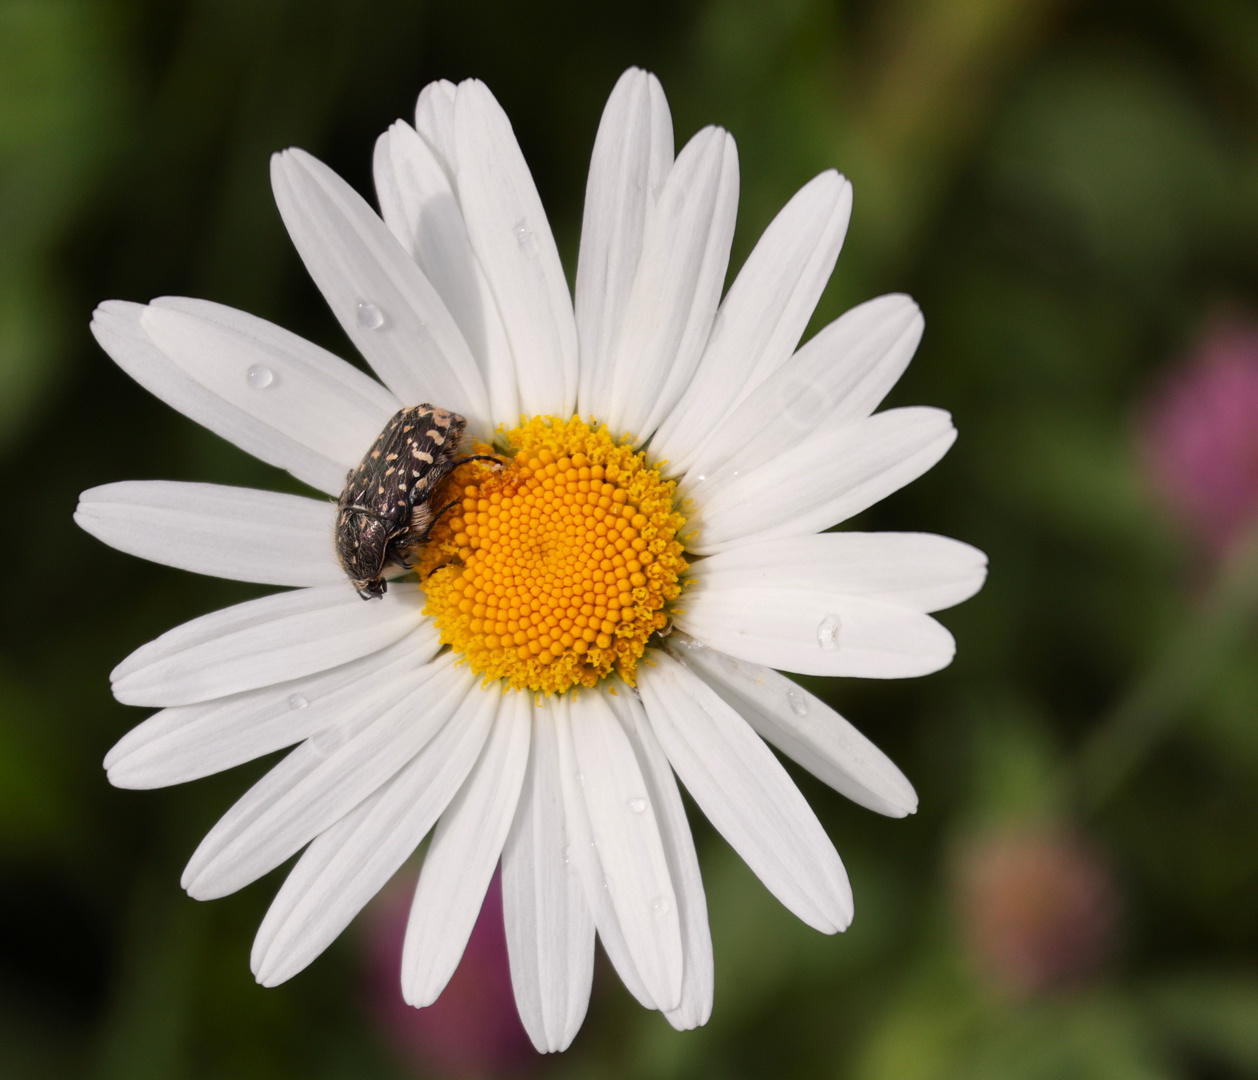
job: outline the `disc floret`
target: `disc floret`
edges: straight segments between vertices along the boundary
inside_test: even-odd
[[[667,626],[666,605],[678,597],[685,565],[677,535],[685,520],[673,507],[675,483],[663,480],[629,438],[616,442],[605,427],[596,428],[576,418],[535,417],[504,436],[511,456],[505,468],[479,467],[472,482],[463,482],[460,504],[434,533],[431,557],[448,561],[426,577],[427,607],[445,641],[487,680],[541,693],[560,692],[577,685],[591,687],[614,671],[632,685],[637,664],[651,634]]]

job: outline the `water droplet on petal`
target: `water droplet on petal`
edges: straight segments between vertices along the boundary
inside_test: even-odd
[[[827,651],[834,651],[838,646],[840,626],[840,620],[836,615],[828,614],[823,618],[818,627],[817,634],[817,640],[821,649]]]
[[[357,322],[362,329],[375,330],[380,329],[384,324],[385,319],[382,310],[375,304],[368,301],[360,301],[357,306]]]
[[[666,897],[661,896],[654,899],[651,904],[652,913],[658,918],[664,917],[671,911],[672,907],[671,901]]]
[[[246,380],[249,386],[255,389],[264,389],[273,384],[275,377],[273,371],[266,366],[254,364],[248,368],[246,374]]]
[[[824,417],[830,414],[833,408],[832,395],[826,387],[798,379],[792,379],[780,386],[778,392],[781,409],[780,415],[797,430],[807,431],[816,427]]]
[[[646,798],[635,797],[627,800],[628,809],[635,814],[643,814],[647,808],[648,804]]]
[[[578,772],[576,775],[576,779],[580,787],[584,790],[585,784],[585,778],[583,773]]]
[[[306,708],[310,702],[302,695],[298,694],[293,694],[288,697],[287,702],[289,708],[293,710],[297,710]]]
[[[807,714],[809,709],[809,705],[806,693],[799,689],[791,689],[787,691],[787,700],[793,712],[799,716],[803,716]]]
[[[522,219],[513,226],[513,231],[520,249],[525,255],[532,257],[537,254],[537,244],[535,235],[526,220]]]

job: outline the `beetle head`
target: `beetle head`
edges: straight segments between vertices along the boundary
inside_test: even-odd
[[[390,532],[388,525],[378,514],[356,507],[344,507],[338,517],[336,536],[336,550],[341,565],[353,585],[365,600],[383,596],[386,586],[381,577],[386,561]]]
[[[361,598],[365,600],[382,597],[387,589],[387,584],[381,577],[369,580],[356,580],[352,582]]]

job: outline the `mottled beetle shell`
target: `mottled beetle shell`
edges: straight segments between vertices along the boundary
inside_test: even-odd
[[[458,463],[457,450],[466,422],[462,416],[427,403],[401,409],[389,420],[358,467],[350,472],[338,504],[335,543],[338,559],[350,580],[364,599],[382,596],[387,587],[381,576],[392,565],[405,565],[405,548],[424,541],[441,508],[432,505],[440,483]]]

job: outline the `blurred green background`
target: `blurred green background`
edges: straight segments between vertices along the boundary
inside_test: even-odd
[[[856,199],[849,239],[812,329],[881,291],[911,291],[926,311],[927,337],[892,401],[951,408],[962,438],[940,467],[863,518],[862,527],[936,530],[987,550],[992,574],[981,596],[944,617],[961,648],[947,672],[906,683],[809,682],[898,761],[922,796],[915,818],[883,820],[794,771],[849,867],[858,913],[849,933],[825,939],[789,916],[694,812],[716,949],[716,1012],[706,1029],[681,1035],[638,1007],[601,963],[587,1023],[569,1053],[522,1066],[524,1075],[565,1077],[1124,1078],[1258,1077],[1258,547],[1217,565],[1166,515],[1141,467],[1136,435],[1142,404],[1218,319],[1258,314],[1258,5],[1242,0],[738,0],[638,1],[0,0],[0,465],[5,493],[0,721],[0,1078],[393,1078],[427,1074],[387,1042],[364,992],[363,933],[355,928],[291,984],[264,991],[249,976],[249,945],[280,874],[225,900],[197,904],[178,890],[179,871],[203,833],[269,761],[172,791],[114,791],[99,766],[106,749],[144,715],[110,699],[107,673],[128,651],[177,623],[257,591],[149,565],[95,543],[70,522],[78,491],[111,480],[158,477],[284,488],[285,479],[148,397],[95,347],[87,323],[97,301],[187,293],[242,307],[352,356],[289,243],[269,195],[269,152],[300,144],[368,193],[373,141],[432,78],[482,77],[512,116],[572,277],[589,152],[607,92],[630,63],[655,70],[669,95],[679,143],[713,121],[735,134],[743,179],[734,268],[776,211],[811,175],[835,166],[852,178]]]

